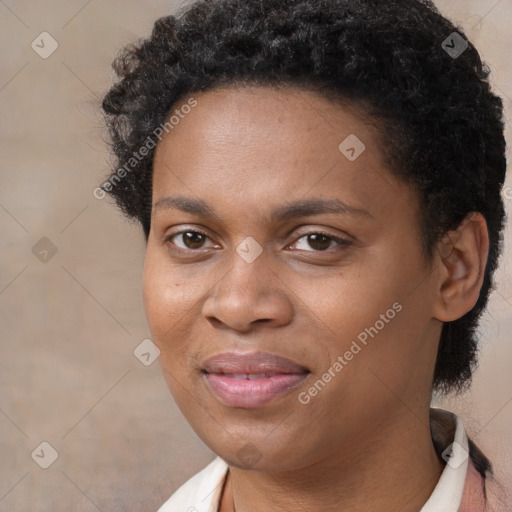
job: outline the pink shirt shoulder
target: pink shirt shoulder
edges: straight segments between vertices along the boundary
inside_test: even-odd
[[[504,490],[494,480],[491,474],[484,480],[474,465],[470,458],[460,506],[457,512],[511,512],[502,500],[505,499]]]

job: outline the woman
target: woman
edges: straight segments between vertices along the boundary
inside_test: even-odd
[[[486,70],[472,44],[427,1],[281,0],[199,0],[178,14],[157,20],[150,38],[126,48],[113,64],[119,78],[103,101],[118,166],[99,190],[109,192],[123,212],[141,222],[147,243],[144,271],[144,302],[153,340],[160,351],[160,363],[173,397],[195,432],[219,456],[180,488],[159,510],[168,511],[267,512],[273,510],[368,510],[413,512],[498,510],[501,499],[492,486],[491,463],[466,435],[462,420],[451,413],[430,407],[432,393],[467,389],[476,363],[478,320],[487,303],[501,247],[504,209],[500,194],[506,167],[501,100],[490,91]]]

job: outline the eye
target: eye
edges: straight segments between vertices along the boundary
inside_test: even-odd
[[[194,250],[203,249],[205,240],[210,239],[208,235],[200,231],[194,230],[186,230],[174,233],[167,237],[165,243],[171,243],[180,249],[185,250]],[[326,252],[334,241],[339,246],[350,246],[351,242],[334,236],[327,233],[316,231],[304,234],[291,246],[299,244],[301,240],[305,240],[305,243],[316,250],[311,252]],[[175,237],[179,241],[181,237],[181,244],[174,241]],[[298,250],[306,250],[308,249],[299,247]]]
[[[169,242],[176,246],[180,249],[186,250],[191,249],[200,249],[205,248],[201,245],[204,243],[205,239],[210,239],[207,235],[199,231],[195,230],[185,230],[173,234],[166,238],[165,242]],[[183,246],[174,243],[172,239],[181,237]]]
[[[305,239],[307,244],[311,247],[316,250],[312,252],[320,252],[327,251],[331,245],[334,240],[339,246],[350,246],[352,242],[321,232],[312,232],[305,234],[298,239],[293,245],[297,245],[301,240]],[[299,248],[299,250],[305,250],[300,248]]]

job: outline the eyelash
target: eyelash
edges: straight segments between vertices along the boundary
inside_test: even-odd
[[[301,236],[296,239],[294,243],[298,242],[298,241],[311,235],[320,235],[325,237],[339,244],[338,249],[350,246],[352,244],[350,241],[339,238],[322,231],[311,231],[301,235]],[[207,234],[203,232],[196,229],[190,229],[184,230],[171,234],[165,240],[166,243],[172,243],[171,240],[178,235],[188,233],[199,234],[206,238],[210,238]],[[185,249],[177,246],[177,250],[182,251],[190,252],[199,251],[204,248],[192,249]],[[307,251],[305,252],[328,253],[333,249],[326,249],[324,250],[315,250]]]

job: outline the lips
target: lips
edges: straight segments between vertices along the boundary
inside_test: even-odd
[[[277,397],[300,385],[310,372],[307,368],[289,359],[273,354],[261,352],[243,353],[227,352],[208,359],[203,366],[202,372],[209,388],[220,402],[227,406],[249,408],[262,406]]]
[[[289,359],[273,354],[261,352],[243,353],[227,352],[208,359],[204,364],[203,368],[205,372],[210,373],[233,375],[262,374],[293,374],[305,373],[310,370]]]

